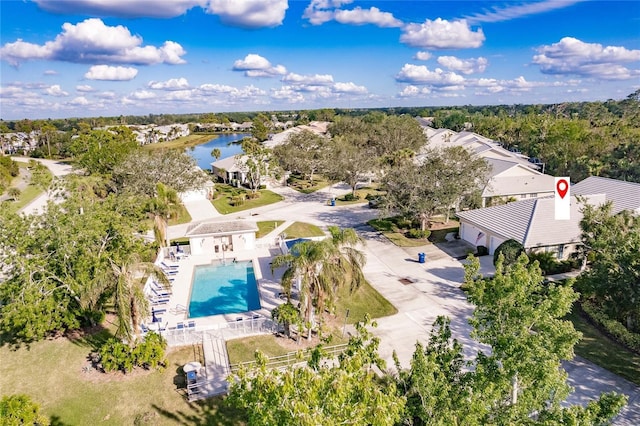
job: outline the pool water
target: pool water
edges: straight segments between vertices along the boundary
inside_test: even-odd
[[[224,264],[195,266],[188,311],[190,318],[195,318],[223,314],[238,313],[261,309],[260,300],[252,261],[250,261]]]

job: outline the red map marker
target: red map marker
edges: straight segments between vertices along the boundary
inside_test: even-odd
[[[557,192],[562,199],[564,198],[568,190],[568,182],[564,179],[559,179],[556,185]]]

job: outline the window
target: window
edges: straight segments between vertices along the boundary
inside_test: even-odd
[[[564,255],[564,245],[560,244],[562,245],[558,245],[557,250],[557,258],[561,260],[563,259]]]

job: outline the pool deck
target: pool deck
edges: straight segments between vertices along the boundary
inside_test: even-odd
[[[260,298],[261,309],[243,313],[218,315],[194,318],[188,318],[188,310],[191,288],[195,266],[204,265],[223,261],[221,254],[207,254],[186,256],[175,262],[168,259],[159,259],[156,264],[165,270],[162,261],[167,265],[177,265],[176,273],[169,274],[169,278],[173,280],[171,286],[171,293],[166,303],[158,304],[152,304],[158,322],[152,323],[151,309],[145,322],[151,330],[163,329],[168,330],[177,329],[181,323],[185,329],[200,331],[219,329],[225,327],[228,322],[238,321],[258,316],[270,318],[272,309],[282,302],[277,296],[282,290],[280,283],[280,278],[282,271],[276,271],[275,276],[271,272],[270,263],[273,256],[279,254],[279,249],[272,247],[261,247],[249,250],[229,252],[225,253],[225,261],[230,262],[234,258],[238,261],[247,261],[252,260]],[[189,323],[196,324],[189,328]]]

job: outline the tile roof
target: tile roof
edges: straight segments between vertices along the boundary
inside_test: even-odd
[[[640,214],[640,183],[629,182],[606,178],[601,177],[591,176],[571,186],[571,195],[583,195],[606,194],[606,201],[613,201],[613,213],[616,214],[623,210],[629,210]]]
[[[581,204],[572,196],[570,220],[555,220],[554,197],[529,199],[486,208],[459,212],[458,216],[463,220],[487,230],[505,239],[514,239],[520,242],[527,248],[571,243],[580,241],[581,232],[579,224],[582,217]],[[598,204],[604,202],[604,196],[596,195],[588,199],[589,203]]]
[[[238,164],[239,161],[244,159],[247,156],[241,155],[237,155],[225,158],[211,163],[212,168],[223,169],[227,171],[227,172],[231,172],[244,171],[244,168],[240,168]]]
[[[223,235],[243,233],[251,231],[257,231],[258,229],[256,222],[237,220],[239,221],[227,222],[202,222],[193,224],[187,228],[186,236],[189,237],[213,235]]]

